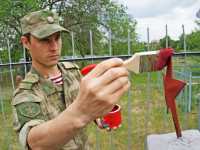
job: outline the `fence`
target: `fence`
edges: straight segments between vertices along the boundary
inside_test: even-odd
[[[130,80],[132,85],[127,94],[123,96],[119,103],[122,107],[122,116],[123,120],[122,127],[115,131],[109,132],[99,130],[92,122],[88,127],[88,131],[89,141],[93,149],[100,150],[145,150],[145,144],[146,136],[152,133],[159,133],[174,132],[173,122],[172,124],[171,114],[166,112],[166,106],[163,93],[162,80],[162,70],[161,72],[147,73],[137,75],[132,73],[130,75]],[[8,64],[0,64],[0,134],[1,132],[0,141],[0,148],[4,150],[20,150],[20,147],[17,141],[17,137],[12,128],[12,111],[10,103],[11,103],[12,93],[15,87],[15,77],[22,69],[25,73],[28,69],[28,62],[13,63],[10,55]],[[194,101],[189,97],[193,97],[199,92],[199,88],[194,88],[194,76],[192,75],[194,71],[186,70],[186,68],[191,68],[190,64],[195,64],[194,70],[200,66],[198,63],[200,53],[188,52],[185,49],[183,53],[176,53],[173,59],[175,71],[180,73],[176,75],[178,79],[184,79],[187,83],[187,87],[181,94],[177,100],[178,111],[182,129],[198,128],[198,105],[195,103],[191,103]],[[112,56],[112,48],[110,47],[108,56],[94,56],[92,42],[92,34],[90,31],[90,43],[91,55],[90,57],[82,58],[76,57],[73,49],[73,58],[60,60],[63,61],[74,61],[81,66],[82,62],[93,63],[113,57],[120,57],[124,59],[130,57],[130,45],[126,55],[120,56]],[[149,28],[147,34],[148,44],[149,44]],[[181,108],[193,108],[189,111]],[[197,58],[197,62],[193,60],[193,57]],[[188,77],[185,72],[187,72],[191,75]],[[168,47],[167,39],[166,41],[166,47]],[[151,48],[147,44],[148,50]],[[72,44],[73,46],[73,39]],[[188,91],[189,86],[189,93]]]

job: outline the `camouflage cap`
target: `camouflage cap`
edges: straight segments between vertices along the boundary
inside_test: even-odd
[[[66,31],[70,32],[68,30],[61,26],[60,27],[59,20],[59,16],[55,13],[51,11],[47,10],[40,10],[42,11],[38,11],[30,13],[25,16],[20,20],[21,22],[22,31],[23,35],[29,33],[30,33],[37,38],[40,39],[47,37],[56,32],[61,31]]]

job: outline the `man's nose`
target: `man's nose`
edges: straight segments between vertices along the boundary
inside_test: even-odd
[[[49,45],[51,50],[58,50],[59,46],[59,42],[57,40],[53,39],[50,41],[50,45]]]

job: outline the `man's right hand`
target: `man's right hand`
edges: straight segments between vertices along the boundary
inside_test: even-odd
[[[92,71],[82,78],[81,82],[80,83],[80,90],[78,95],[76,99],[72,105],[70,106],[71,110],[74,114],[75,115],[81,119],[80,121],[85,125],[91,121],[95,120],[96,118],[101,117],[108,113],[119,100],[122,95],[127,91],[130,85],[130,83],[128,79],[128,74],[129,74],[127,70],[123,65],[123,61],[121,59],[117,58],[113,58],[102,62],[97,65]]]

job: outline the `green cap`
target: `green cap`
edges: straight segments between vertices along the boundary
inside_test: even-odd
[[[59,20],[59,16],[55,13],[51,11],[47,10],[40,10],[42,11],[38,11],[30,13],[25,16],[20,20],[21,22],[22,31],[23,35],[29,33],[36,37],[36,38],[41,39],[47,37],[56,32],[62,31],[66,31],[69,32],[68,30],[61,26],[60,27]]]

